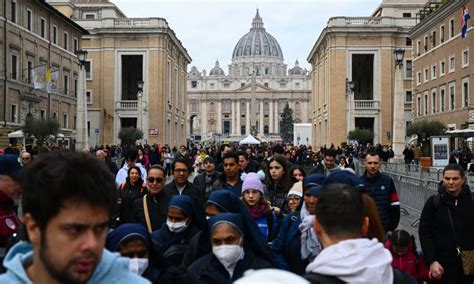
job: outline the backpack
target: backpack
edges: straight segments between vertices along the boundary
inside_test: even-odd
[[[0,246],[6,246],[7,243],[10,238],[17,230],[20,227],[21,223],[16,214],[12,211],[13,212],[5,212],[5,214],[1,215],[0,218]]]
[[[184,257],[184,256],[189,249],[189,245],[179,244],[173,244],[175,245],[171,245],[163,254],[163,257],[167,264],[173,266],[177,267],[181,264]]]
[[[121,191],[125,188],[126,184],[126,182],[125,182],[121,184],[119,188],[120,193],[121,195]],[[141,185],[140,193],[144,193],[146,189],[145,186]]]
[[[313,284],[340,284],[347,283],[334,276],[329,276],[316,273],[308,273],[310,274],[306,274],[304,278],[309,281]],[[416,282],[410,275],[392,267],[392,270],[394,275],[393,284],[415,284]]]

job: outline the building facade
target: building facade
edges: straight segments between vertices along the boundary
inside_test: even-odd
[[[373,130],[374,138],[373,143],[392,144],[394,116],[403,115],[407,124],[411,121],[411,114],[412,92],[411,87],[413,62],[411,57],[412,43],[409,37],[409,31],[416,23],[416,14],[423,6],[426,0],[409,1],[405,0],[384,0],[370,17],[338,17],[330,18],[327,25],[313,47],[307,59],[312,65],[312,104],[313,144],[318,147],[332,144],[338,145],[348,140],[348,132],[357,128]],[[393,52],[398,49],[405,50],[405,56],[403,62],[403,80],[402,87],[405,95],[404,114],[394,113],[395,75],[396,65]],[[349,88],[349,82],[353,83],[353,89]]]
[[[0,7],[1,24],[0,43],[1,54],[0,59],[0,85],[0,147],[5,147],[9,142],[8,133],[18,130],[24,123],[27,117],[43,118],[50,117],[56,118],[60,126],[60,133],[65,137],[58,142],[68,146],[74,143],[76,123],[77,82],[79,63],[75,52],[81,48],[80,39],[87,31],[60,13],[47,3],[37,0],[5,0]],[[59,70],[57,91],[50,93],[41,89],[34,89],[33,80],[33,69],[40,66],[50,66],[52,71]]]
[[[461,38],[461,13],[463,5],[474,12],[474,1],[447,1],[428,14],[412,29],[411,36],[415,46],[413,51],[414,65],[414,80],[413,84],[414,102],[414,121],[427,120],[440,121],[447,125],[451,130],[469,128],[474,130],[474,98],[470,98],[474,91],[469,78],[474,75],[473,67],[474,59],[473,55],[474,39],[472,20],[467,21],[468,28],[467,32],[468,36]]]
[[[307,70],[300,67],[297,60],[294,67],[287,71],[287,66],[284,62],[283,52],[277,40],[265,30],[263,21],[258,10],[253,20],[250,31],[240,38],[233,51],[231,63],[226,74],[217,61],[208,74],[204,71],[199,71],[197,67],[193,66],[188,74],[188,129],[190,135],[205,140],[213,139],[238,140],[251,133],[259,136],[268,140],[278,140],[279,136],[281,117],[284,107],[288,103],[293,112],[295,123],[306,123],[310,121],[311,106],[310,99],[310,78]]]
[[[187,66],[191,61],[190,56],[164,18],[128,18],[111,2],[103,0],[50,0],[51,4],[91,33],[81,39],[83,48],[89,52],[86,66],[89,142],[90,146],[119,143],[118,133],[122,127],[137,127],[145,134],[141,143],[177,145],[186,143],[186,94]],[[137,82],[143,81],[143,90],[138,89]]]

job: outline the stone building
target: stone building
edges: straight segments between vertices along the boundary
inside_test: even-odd
[[[425,5],[426,0],[384,0],[369,17],[332,17],[314,45],[307,59],[312,65],[312,105],[313,143],[317,147],[333,143],[337,145],[347,141],[348,132],[357,128],[374,130],[374,143],[392,144],[393,124],[395,115],[393,106],[395,90],[395,69],[394,50],[401,49],[405,51],[403,66],[404,70],[402,87],[405,94],[404,115],[407,124],[411,121],[412,91],[411,87],[413,62],[411,57],[412,43],[409,37],[410,30],[416,23],[416,13]],[[349,88],[348,82],[354,82],[354,89]]]
[[[24,123],[26,118],[31,116],[37,118],[55,117],[60,125],[60,133],[65,136],[59,141],[67,146],[75,141],[77,80],[79,67],[79,63],[75,52],[81,48],[80,37],[88,32],[43,1],[33,0],[5,0],[0,7],[0,14],[3,19],[0,24],[0,71],[0,124],[0,148],[5,147],[9,142],[7,134],[19,129]],[[40,66],[50,66],[52,71],[59,70],[57,92],[48,93],[46,90],[34,89],[33,82],[33,68]]]
[[[310,85],[311,80],[307,71],[300,67],[297,60],[294,67],[287,71],[287,66],[284,62],[283,52],[277,40],[265,30],[263,21],[257,10],[249,31],[239,39],[233,51],[231,63],[226,74],[217,61],[208,74],[204,71],[199,71],[197,67],[193,66],[188,74],[188,129],[190,134],[203,140],[213,139],[238,140],[252,132],[268,140],[275,140],[279,138],[281,115],[287,102],[292,109],[295,122],[306,123],[310,121],[311,106],[310,99]]]
[[[119,143],[118,134],[122,127],[136,127],[143,130],[144,136],[142,143],[178,145],[186,142],[186,88],[187,66],[191,61],[190,56],[164,18],[129,18],[114,4],[105,0],[49,0],[50,4],[62,12],[91,33],[81,39],[83,48],[88,51],[88,62],[86,67],[89,132],[89,145]],[[143,90],[139,90],[137,82],[143,80]]]
[[[471,52],[474,46],[473,19],[467,21],[467,36],[461,39],[461,10],[464,5],[471,11],[471,18],[474,10],[474,1],[448,1],[440,5],[431,0],[431,9],[426,9],[427,13],[422,13],[422,19],[412,30],[410,34],[415,46],[413,51],[414,65],[414,80],[413,84],[414,102],[414,121],[425,120],[438,120],[447,125],[452,130],[469,128],[474,130],[474,98],[469,98],[474,92],[470,79],[473,74],[473,69],[474,58]]]

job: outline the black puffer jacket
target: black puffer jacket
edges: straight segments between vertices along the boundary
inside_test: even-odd
[[[398,197],[393,180],[389,175],[378,172],[374,177],[368,177],[366,172],[360,177],[366,188],[366,193],[375,201],[378,213],[385,233],[395,230],[398,226],[400,218],[400,207]]]

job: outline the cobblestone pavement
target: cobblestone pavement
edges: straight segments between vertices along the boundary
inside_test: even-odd
[[[418,223],[420,215],[420,214],[414,211],[410,210],[406,210],[402,209],[401,212],[400,217],[400,221],[398,229],[403,229],[412,234],[415,236],[416,244],[418,249],[421,249],[419,241],[418,230]],[[412,225],[415,224],[415,226]]]

